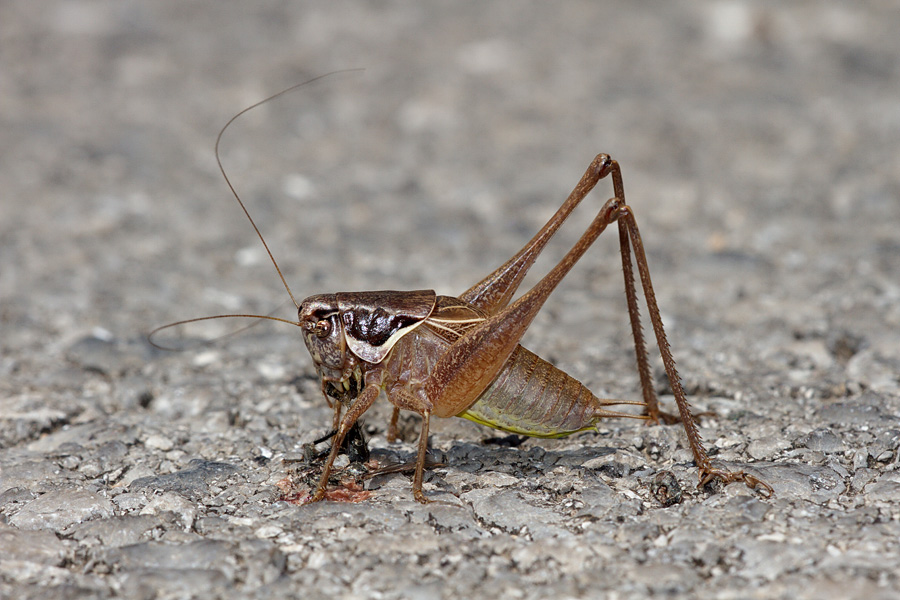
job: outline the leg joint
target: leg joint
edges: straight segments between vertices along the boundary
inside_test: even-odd
[[[592,162],[592,169],[597,173],[598,179],[602,179],[608,175],[616,163],[608,154],[602,153],[596,156]]]

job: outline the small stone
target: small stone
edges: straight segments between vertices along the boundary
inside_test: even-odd
[[[266,539],[275,537],[279,535],[283,532],[282,528],[276,525],[267,525],[257,529],[254,533],[258,538]]]
[[[180,579],[190,580],[196,574],[196,570],[219,572],[219,575],[231,580],[236,571],[235,557],[228,542],[215,540],[198,540],[180,544],[160,542],[145,542],[112,549],[104,555],[104,562],[124,571],[147,570],[160,570],[164,575],[168,570],[170,578],[172,572],[190,572],[190,577],[185,576]],[[195,592],[186,597],[197,596]]]
[[[869,454],[866,449],[857,449],[852,452],[852,465],[854,470],[858,470],[864,468],[868,466],[868,462]]]
[[[57,566],[61,566],[67,553],[65,545],[53,532],[39,530],[34,531],[12,528],[0,525],[0,556],[7,557],[14,556],[17,560]]]
[[[683,497],[683,491],[677,479],[671,471],[660,471],[653,479],[650,487],[651,495],[658,501],[661,506],[666,507],[672,506],[681,502]]]
[[[148,500],[144,494],[138,493],[126,492],[114,496],[112,500],[121,511],[128,512],[139,510],[147,504]]]
[[[199,460],[190,461],[189,468],[164,475],[138,478],[132,481],[129,488],[135,490],[145,489],[174,492],[191,499],[199,498],[200,495],[208,491],[210,483],[227,476],[237,471],[237,467],[228,463]],[[165,462],[161,467],[165,468]]]
[[[148,531],[163,526],[163,520],[155,515],[127,515],[123,516],[117,516],[107,519],[99,519],[79,524],[72,528],[71,538],[80,542],[99,545],[105,548],[116,547],[139,543]]]
[[[894,456],[894,452],[890,450],[885,450],[878,455],[875,459],[877,462],[886,463],[891,461]]]
[[[149,448],[164,451],[170,451],[174,446],[172,440],[164,436],[157,434],[152,434],[145,440],[144,445]]]
[[[154,515],[165,511],[169,511],[176,514],[184,531],[190,531],[197,513],[197,509],[195,505],[176,493],[168,492],[153,499],[140,511],[139,515]]]
[[[858,493],[862,492],[864,488],[878,477],[879,473],[876,469],[861,468],[856,470],[851,480],[851,489]]]
[[[879,407],[890,404],[885,397],[870,390],[857,401],[838,402],[824,406],[816,412],[816,417],[834,425],[865,425],[875,423],[898,422],[898,417],[886,413]]]
[[[883,475],[881,478],[865,487],[867,501],[877,502],[880,501],[895,504],[900,494],[900,482],[889,479]]]
[[[843,452],[845,449],[845,445],[841,439],[829,429],[819,428],[807,435],[802,444],[808,449],[825,453],[832,453]]]
[[[506,532],[516,534],[526,526],[534,539],[541,539],[555,537],[565,537],[571,535],[562,525],[562,517],[556,512],[529,502],[523,492],[513,489],[498,490],[484,488],[462,494],[461,498],[472,506],[479,518],[500,528]]]
[[[521,478],[509,474],[497,472],[484,473],[484,479],[487,484],[493,487],[502,488],[515,486],[521,483]]]
[[[22,529],[43,529],[62,530],[71,525],[95,518],[107,518],[113,515],[114,510],[113,505],[109,499],[96,493],[81,489],[66,489],[47,493],[31,501],[10,518],[10,523]]]
[[[754,460],[764,460],[771,459],[781,452],[790,448],[791,444],[789,440],[781,435],[772,435],[754,439],[750,442],[747,448],[748,453]]]

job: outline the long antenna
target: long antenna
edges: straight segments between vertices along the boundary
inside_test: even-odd
[[[297,322],[268,315],[244,314],[227,314],[225,315],[220,315],[201,317],[184,320],[179,321],[162,326],[156,328],[147,334],[147,341],[154,347],[161,350],[184,350],[188,348],[180,348],[178,349],[158,344],[152,338],[159,332],[166,329],[200,321],[205,321],[214,319],[231,318],[244,318],[263,319],[285,323],[297,326],[301,325],[299,321]],[[249,326],[202,343],[208,345],[218,340],[245,330],[251,326]]]
[[[215,156],[220,171],[230,190],[253,227],[266,250],[286,290],[295,306],[299,309],[299,305],[262,234],[232,184],[223,166],[219,152],[219,145],[224,133],[232,123],[244,114],[253,109],[276,98],[288,93],[298,88],[338,74],[365,71],[361,68],[333,71],[313,78],[285,89],[245,108],[236,114],[223,126],[218,135],[215,144]]]
[[[266,250],[283,284],[295,306],[300,308],[279,266],[260,231],[230,180],[223,166],[219,151],[220,142],[226,130],[238,118],[249,111],[263,104],[303,86],[313,83],[322,79],[345,73],[360,72],[366,70],[360,68],[333,71],[313,78],[285,89],[245,108],[233,116],[222,128],[217,136],[214,149],[218,167],[230,190],[253,227]],[[173,349],[156,343],[152,338],[159,332],[166,329],[200,321],[225,318],[247,318],[262,319],[290,324],[298,327],[301,323],[268,315],[242,314],[228,314],[195,318],[179,321],[155,328],[147,335],[147,339],[150,344],[158,349],[169,350]],[[226,335],[231,335],[248,328],[245,327]]]

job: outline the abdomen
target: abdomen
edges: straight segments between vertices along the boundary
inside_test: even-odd
[[[551,438],[565,437],[579,431],[594,429],[594,425],[603,415],[602,402],[581,383],[569,375],[523,347],[519,345],[497,377],[472,406],[458,416],[504,431],[527,436]]]

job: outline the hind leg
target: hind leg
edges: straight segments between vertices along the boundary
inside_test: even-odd
[[[530,241],[515,255],[500,267],[474,286],[460,295],[460,299],[478,308],[489,315],[494,315],[507,306],[527,273],[546,245],[576,207],[599,182],[613,171],[615,163],[607,154],[599,154],[594,159],[567,199],[552,217]]]

